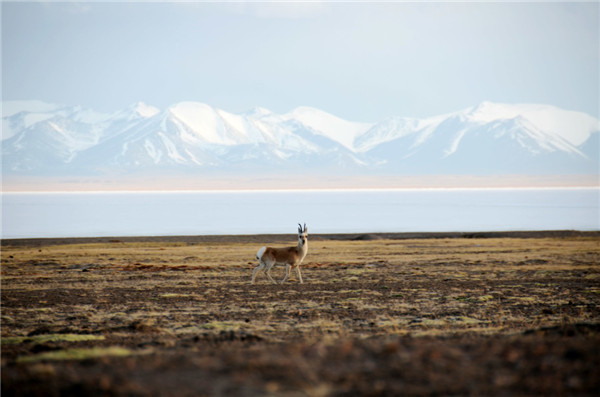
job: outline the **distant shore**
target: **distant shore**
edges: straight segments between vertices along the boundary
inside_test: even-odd
[[[392,175],[361,175],[339,176],[315,175],[281,175],[247,176],[235,174],[208,176],[148,175],[124,176],[81,177],[53,177],[3,176],[2,192],[35,192],[62,191],[66,192],[93,191],[196,191],[223,190],[301,190],[312,189],[316,190],[337,189],[425,189],[480,188],[547,188],[600,187],[599,175]]]
[[[41,238],[1,239],[2,246],[43,246],[71,244],[110,243],[136,243],[140,242],[169,243],[177,242],[191,244],[220,242],[225,243],[261,243],[284,244],[294,241],[294,236],[290,234],[257,234],[255,235],[218,235],[162,236],[132,236]],[[468,238],[555,238],[600,237],[600,231],[553,230],[545,231],[511,231],[485,232],[410,232],[388,233],[352,233],[316,234],[308,236],[310,240],[318,241],[327,240],[350,241],[363,241],[383,239],[395,240],[412,239]]]

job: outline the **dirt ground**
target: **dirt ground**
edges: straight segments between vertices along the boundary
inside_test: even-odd
[[[281,247],[295,244],[295,235],[12,240],[2,240],[1,385],[2,396],[114,395],[119,396],[211,396],[498,395],[534,395],[597,396],[600,392],[600,232],[518,232],[514,233],[321,235],[309,236],[309,252],[301,268],[304,284],[299,284],[294,271],[284,285],[270,284],[264,274],[258,274],[256,285],[249,285],[256,251],[265,244]],[[272,272],[277,281],[284,277],[281,266]]]

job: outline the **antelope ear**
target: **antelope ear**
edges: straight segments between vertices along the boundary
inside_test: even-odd
[[[304,233],[307,233],[307,227],[305,222],[304,225]]]

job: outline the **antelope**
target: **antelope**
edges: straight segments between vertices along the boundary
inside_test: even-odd
[[[259,270],[263,270],[271,282],[278,284],[272,277],[270,273],[271,268],[276,264],[286,264],[286,272],[281,284],[287,281],[289,275],[290,267],[295,267],[298,277],[300,283],[304,283],[303,282],[299,266],[303,260],[307,253],[308,248],[307,241],[308,236],[306,224],[304,224],[304,228],[298,223],[298,245],[294,247],[274,248],[265,246],[259,249],[256,256],[259,261],[259,265],[253,270],[251,284],[254,284],[255,278]]]

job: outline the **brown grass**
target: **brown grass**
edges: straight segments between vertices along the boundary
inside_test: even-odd
[[[105,351],[109,360],[147,360],[148,353],[154,360],[184,348],[203,357],[201,345],[188,346],[190,340],[211,344],[227,340],[251,343],[269,352],[273,343],[283,346],[324,346],[339,353],[351,348],[366,354],[374,349],[359,342],[377,340],[383,343],[396,343],[403,338],[513,337],[529,330],[600,322],[600,239],[595,235],[586,237],[556,238],[458,238],[356,241],[318,240],[310,242],[309,252],[302,267],[305,283],[300,285],[294,277],[285,285],[271,285],[262,273],[254,286],[250,285],[251,270],[256,264],[254,256],[260,244],[246,241],[198,242],[108,242],[56,245],[14,246],[5,241],[2,248],[2,345],[3,388],[16,383],[12,369],[28,364],[25,379],[38,379],[39,362],[75,359],[69,353],[78,354],[85,360],[101,360]],[[330,376],[314,392],[345,390]],[[102,338],[49,338],[34,340],[35,335],[70,335],[93,334]],[[266,381],[258,390],[268,392],[274,386]],[[283,268],[274,269],[274,278],[283,278]],[[598,348],[597,333],[589,343]],[[112,388],[113,392],[127,394],[127,389]],[[228,349],[215,351],[226,357]],[[53,366],[54,377],[59,369]]]

